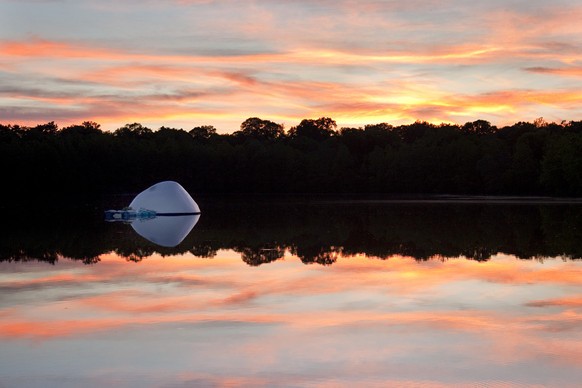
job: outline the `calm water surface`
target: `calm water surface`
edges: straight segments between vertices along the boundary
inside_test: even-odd
[[[582,375],[582,205],[548,205],[350,202],[317,201],[304,203],[202,204],[203,215],[185,239],[177,247],[162,247],[137,234],[130,225],[103,223],[98,210],[55,221],[52,217],[33,223],[11,221],[12,228],[0,241],[0,386],[77,387],[127,386],[154,387],[197,386],[386,386],[437,387],[446,386],[555,387],[580,386]]]

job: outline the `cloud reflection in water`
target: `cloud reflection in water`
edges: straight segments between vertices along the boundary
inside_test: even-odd
[[[573,386],[582,378],[582,312],[579,301],[582,290],[582,264],[572,260],[524,261],[501,254],[484,263],[462,260],[420,262],[396,256],[382,261],[359,256],[342,257],[332,266],[307,266],[287,251],[283,259],[262,267],[247,267],[232,250],[222,250],[211,261],[189,255],[161,257],[157,254],[136,265],[115,254],[102,255],[100,265],[90,266],[62,261],[55,266],[40,265],[16,279],[19,264],[0,263],[3,298],[0,325],[3,346],[0,352],[0,374],[7,383],[28,381],[38,384],[49,369],[44,364],[51,353],[50,375],[69,378],[77,384],[96,386],[112,378],[153,386],[165,384],[234,385],[401,385],[428,386],[488,384],[492,386],[532,385]],[[29,286],[46,282],[42,292]]]

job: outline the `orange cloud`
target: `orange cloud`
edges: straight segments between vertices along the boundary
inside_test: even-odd
[[[554,75],[564,76],[571,77],[582,77],[582,67],[566,67],[562,68],[542,67],[529,67],[524,69],[529,72],[536,73]]]
[[[569,297],[556,299],[538,300],[527,303],[527,306],[536,307],[562,307],[571,308],[582,307],[582,296],[575,296],[573,297]]]
[[[71,59],[82,59],[87,61],[100,60],[114,62],[124,61],[129,62],[141,61],[152,64],[157,63],[168,64],[204,65],[213,64],[220,66],[253,65],[258,64],[263,67],[272,63],[282,63],[300,65],[310,65],[316,67],[331,65],[368,65],[376,63],[420,63],[427,62],[431,63],[450,62],[461,63],[465,60],[470,62],[476,61],[492,61],[507,50],[500,46],[459,44],[455,46],[445,45],[434,47],[427,51],[387,51],[381,54],[375,52],[330,50],[300,47],[285,51],[270,53],[244,54],[229,56],[206,55],[194,54],[190,55],[156,54],[125,51],[71,44],[66,42],[41,39],[37,38],[29,41],[0,41],[0,52],[5,56],[29,58],[51,58],[64,60]]]

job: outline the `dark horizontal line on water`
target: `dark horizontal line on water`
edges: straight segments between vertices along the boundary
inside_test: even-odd
[[[202,213],[200,212],[192,212],[188,213],[156,213],[156,216],[181,216],[194,215],[198,215]]]
[[[327,203],[379,204],[390,204],[439,203],[462,204],[513,204],[517,205],[522,204],[582,204],[582,198],[543,197],[505,196],[460,196],[438,195],[436,196],[404,197],[382,198],[355,198],[319,199],[314,202]]]

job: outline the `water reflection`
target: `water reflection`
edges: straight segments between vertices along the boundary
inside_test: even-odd
[[[204,204],[205,213],[191,233],[173,249],[144,240],[126,225],[104,223],[99,213],[91,223],[86,214],[62,223],[47,222],[41,228],[23,223],[6,231],[1,240],[0,285],[0,381],[7,386],[325,386],[546,386],[575,387],[582,379],[582,262],[579,258],[581,210],[574,206],[533,206],[425,204],[332,204],[320,203],[271,203],[243,208],[231,203]],[[472,260],[445,260],[461,256]],[[140,261],[137,266],[125,260]]]
[[[306,264],[332,265],[339,256],[363,255],[383,259],[396,255],[413,257],[416,261],[462,257],[485,262],[498,253],[513,255],[521,259],[556,257],[578,259],[582,257],[582,206],[569,204],[536,205],[528,204],[495,204],[327,202],[233,202],[204,202],[206,214],[197,225],[198,216],[175,218],[157,218],[153,220],[133,223],[132,227],[145,241],[124,225],[110,225],[94,214],[80,214],[54,222],[51,216],[29,225],[27,219],[12,218],[2,229],[7,231],[0,237],[0,261],[38,260],[55,263],[61,256],[95,264],[104,253],[114,252],[131,261],[140,261],[155,254],[170,255],[190,253],[198,257],[211,258],[221,249],[233,249],[245,263],[255,266],[280,260],[288,251]]]
[[[72,261],[62,261],[56,266],[34,263],[0,263],[0,287],[3,296],[0,305],[0,379],[9,386],[41,386],[45,384],[63,386],[102,386],[108,384],[131,386],[355,386],[576,386],[582,377],[582,302],[582,263],[556,260],[544,263],[497,255],[487,263],[465,260],[416,262],[410,259],[393,257],[388,261],[339,256],[334,266],[305,266],[289,253],[275,264],[257,268],[243,264],[232,250],[218,251],[213,260],[197,260],[191,255],[162,257],[156,254],[137,265],[131,265],[115,254],[102,255],[99,266],[88,266]]]
[[[172,248],[180,244],[192,230],[200,218],[199,214],[195,215],[169,216],[158,216],[153,218],[139,219],[131,221],[131,226],[135,232],[149,241],[160,246]]]

